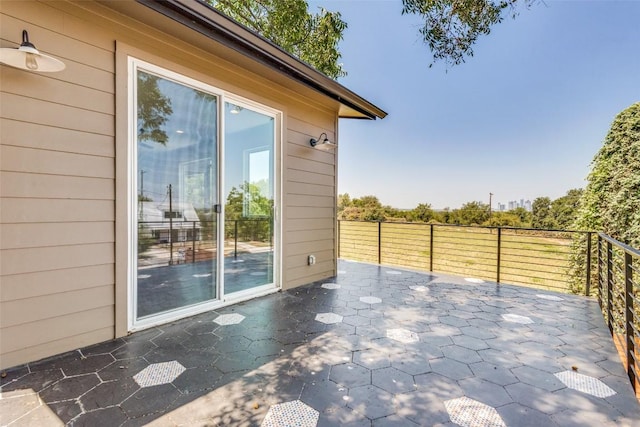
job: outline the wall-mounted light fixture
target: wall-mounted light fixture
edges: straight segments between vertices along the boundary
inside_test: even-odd
[[[22,43],[19,48],[0,48],[0,62],[17,68],[40,72],[55,72],[65,70],[65,64],[57,59],[39,52],[32,43],[30,43],[27,31],[23,29],[22,36]]]
[[[321,150],[327,151],[335,149],[338,145],[328,140],[327,134],[323,132],[317,139],[313,138],[310,139],[310,144],[311,146]]]

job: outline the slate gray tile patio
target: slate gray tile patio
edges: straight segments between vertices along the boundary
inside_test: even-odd
[[[640,426],[640,409],[595,301],[583,297],[543,292],[549,298],[540,298],[541,291],[489,282],[471,283],[463,278],[340,261],[338,277],[230,306],[8,370],[0,380],[0,423],[13,426],[44,425],[138,426],[197,425],[223,426],[261,425],[274,405],[292,403],[279,408],[299,408],[299,401],[318,413],[317,426],[454,426],[443,402],[464,398],[490,405],[509,427],[578,425],[585,426]],[[599,379],[616,393],[600,398],[568,387],[553,374],[569,371]],[[156,362],[161,367],[181,367],[156,373],[164,384],[141,387],[134,379]]]

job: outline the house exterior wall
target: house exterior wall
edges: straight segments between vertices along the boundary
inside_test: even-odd
[[[254,63],[247,71],[246,58],[233,62],[233,53],[212,44],[210,50],[195,49],[179,35],[188,31],[175,24],[175,34],[159,31],[96,2],[37,2],[1,1],[0,6],[0,47],[15,47],[20,41],[22,29],[28,29],[31,40],[39,49],[64,61],[68,68],[56,74],[37,74],[0,65],[0,369],[6,368],[126,334],[128,241],[127,220],[127,168],[127,76],[122,62],[129,54],[282,111],[281,188],[281,285],[284,290],[335,274],[336,153],[311,149],[307,141],[325,131],[332,140],[337,138],[338,104],[319,95],[311,96],[309,89],[293,82],[284,86],[273,71]],[[307,266],[307,255],[314,253],[319,261],[313,266]]]

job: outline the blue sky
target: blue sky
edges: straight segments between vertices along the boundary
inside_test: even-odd
[[[413,16],[401,16],[401,0],[374,1],[370,0],[308,1],[312,12],[319,6],[341,12],[349,27],[341,44],[342,61],[349,74],[339,82],[390,113],[386,119],[374,121],[340,120],[339,191],[355,197],[372,194],[378,196],[382,203],[401,208],[413,208],[419,203],[430,203],[434,208],[457,207],[468,201],[478,200],[488,203],[489,192],[494,193],[493,203],[547,196],[553,199],[564,195],[568,189],[585,186],[591,160],[599,148],[616,114],[640,99],[640,1],[547,1],[522,11],[515,20],[507,19],[475,45],[475,55],[465,63],[447,70],[444,64],[437,63],[430,69],[431,56],[427,46],[422,44],[418,32],[420,20]]]

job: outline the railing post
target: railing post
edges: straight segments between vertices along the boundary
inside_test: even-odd
[[[380,221],[378,221],[378,264],[381,264],[381,226],[382,222]]]
[[[636,366],[635,361],[635,334],[633,322],[634,322],[634,307],[632,259],[631,254],[625,251],[624,261],[625,285],[625,313],[626,345],[627,373],[635,392],[636,386],[636,379],[635,370]]]
[[[613,254],[612,243],[608,241],[606,246],[607,250],[607,320],[608,328],[613,336],[613,318],[612,320],[613,306],[612,298],[613,294]]]
[[[598,290],[598,303],[602,311],[603,306],[602,299],[603,288],[602,277],[602,239],[600,235],[598,235],[597,246],[597,274],[598,278],[597,282]]]
[[[195,252],[196,232],[196,221],[193,221],[192,232],[192,263],[195,263]]]
[[[502,228],[498,226],[497,231],[497,280],[496,278],[497,283],[500,283],[500,277],[501,257],[501,232]]]
[[[238,219],[234,220],[234,258],[237,258],[238,237],[238,236]]]
[[[433,272],[433,258],[434,240],[434,224],[430,224],[430,271]]]
[[[586,264],[586,279],[585,296],[590,296],[591,278],[591,257],[592,247],[591,249],[592,244],[591,239],[592,241],[592,233],[587,231],[587,235]]]

